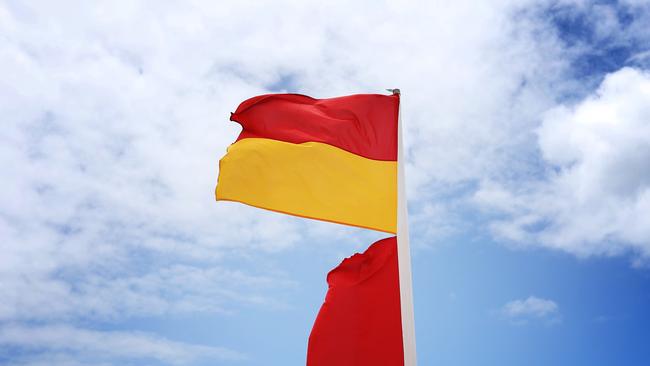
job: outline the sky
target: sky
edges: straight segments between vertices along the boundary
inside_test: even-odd
[[[227,119],[241,101],[258,94],[292,92],[323,98],[358,93],[384,93],[386,88],[401,88],[405,138],[418,361],[420,365],[647,365],[650,361],[650,76],[650,4],[648,0],[336,1],[154,1],[0,1],[0,165],[3,169],[0,197],[0,364],[13,366],[140,365],[299,365],[305,362],[308,335],[326,291],[325,273],[386,234],[286,216],[213,199],[219,160],[240,129]]]

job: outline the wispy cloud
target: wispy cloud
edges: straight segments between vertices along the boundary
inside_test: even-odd
[[[565,95],[589,95],[591,89],[576,81],[573,64],[590,45],[568,46],[546,10],[564,3],[571,14],[597,14],[598,33],[616,44],[642,43],[649,12],[638,0],[621,2],[634,9],[634,22],[621,24],[606,7],[592,12],[573,1],[524,0],[466,1],[378,5],[374,2],[277,3],[256,9],[246,2],[176,4],[169,2],[94,3],[0,2],[0,116],[0,164],[5,172],[0,193],[0,321],[57,324],[82,320],[124,322],[133,317],[196,312],[229,313],[242,306],[285,307],[276,294],[297,285],[278,266],[258,266],[267,256],[290,249],[307,238],[326,237],[361,243],[369,234],[354,234],[329,224],[315,225],[234,204],[212,202],[218,160],[239,131],[227,118],[238,102],[252,95],[273,91],[297,91],[319,97],[402,88],[408,157],[407,174],[416,234],[426,244],[476,225],[464,214],[478,203],[486,210],[478,221],[491,223],[492,232],[500,241],[535,242],[581,255],[648,251],[647,214],[646,182],[641,175],[602,180],[608,174],[617,174],[645,155],[642,141],[647,125],[633,113],[643,113],[645,73],[628,70],[612,75],[600,92],[576,107],[557,105]],[[589,123],[576,123],[594,106],[616,112],[619,104],[630,108],[610,125],[611,137]],[[617,159],[598,161],[589,143],[616,151]],[[617,80],[634,84],[638,89],[613,91]],[[61,363],[75,364],[74,357],[62,355]],[[644,60],[640,49],[629,60]],[[590,137],[587,142],[565,136]]]
[[[199,360],[243,360],[245,355],[225,348],[196,345],[173,341],[149,334],[138,332],[110,331],[100,331],[76,328],[66,325],[33,326],[3,325],[0,329],[0,347],[12,347],[16,355],[14,365],[34,365],[38,364],[61,365],[74,364],[78,362],[95,365],[119,363],[128,364],[153,362],[169,365],[187,365]]]
[[[598,90],[575,106],[560,106],[548,112],[543,123],[537,131],[540,149],[547,167],[546,179],[530,181],[519,181],[507,187],[486,181],[475,195],[477,202],[505,215],[507,219],[493,222],[492,229],[496,235],[524,245],[539,245],[564,250],[580,256],[603,255],[615,255],[630,251],[638,253],[640,261],[650,256],[650,216],[646,214],[650,209],[650,119],[650,74],[636,69],[627,68],[608,75]]]
[[[561,318],[559,316],[559,308],[556,302],[548,299],[539,298],[534,296],[529,296],[528,298],[515,300],[509,302],[504,305],[501,310],[501,314],[511,321],[515,324],[525,324],[532,320],[540,320],[545,322],[548,324],[554,324],[560,322]]]
[[[181,8],[165,3],[153,9],[142,4],[68,7],[8,2],[0,7],[2,82],[0,112],[7,121],[0,135],[0,162],[9,172],[0,191],[1,285],[8,296],[0,307],[2,319],[68,319],[72,317],[150,315],[198,308],[220,312],[254,298],[265,297],[248,286],[217,280],[202,289],[185,280],[189,272],[212,278],[234,272],[231,259],[286,250],[310,233],[296,220],[227,203],[213,203],[218,159],[239,131],[226,117],[240,100],[288,80],[302,92],[323,96],[379,90],[397,83],[405,92],[405,114],[409,121],[411,189],[423,198],[420,202],[445,196],[447,187],[499,171],[529,138],[517,132],[533,125],[535,115],[553,102],[546,95],[551,83],[544,74],[561,75],[562,62],[548,63],[548,55],[562,53],[551,36],[541,39],[534,34],[545,25],[534,18],[510,16],[522,3],[508,1],[487,6],[468,6],[443,12],[422,3],[414,13],[358,5],[362,24],[345,20],[350,6],[308,5],[274,15],[291,20],[280,27],[268,11],[259,14],[254,30],[232,14],[253,15],[246,6],[234,4],[214,6],[207,2]],[[427,235],[444,235],[461,222],[443,222],[450,207],[442,199],[437,207],[413,205],[420,219],[442,229],[427,229]],[[337,24],[306,21],[315,10]],[[433,48],[403,41],[415,35],[423,36]],[[262,274],[282,284],[277,272]],[[248,267],[241,276],[260,276]],[[268,44],[292,44],[290,48],[272,47]],[[359,27],[377,31],[359,34]],[[457,30],[451,38],[446,27]],[[377,50],[392,50],[382,57]],[[123,295],[125,302],[110,301]],[[184,299],[192,297],[192,307]]]

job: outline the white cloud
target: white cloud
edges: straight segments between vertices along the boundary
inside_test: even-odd
[[[372,234],[354,234],[330,224],[316,225],[230,203],[215,204],[212,198],[218,159],[239,132],[237,126],[226,119],[241,100],[264,92],[289,90],[324,97],[360,92],[380,92],[387,87],[400,87],[404,94],[404,118],[407,128],[409,194],[419,199],[413,201],[415,229],[432,238],[464,230],[457,203],[475,191],[470,187],[477,181],[494,182],[491,193],[485,189],[476,194],[505,209],[506,215],[523,212],[522,222],[496,224],[511,237],[530,238],[527,227],[545,212],[528,211],[521,193],[502,188],[498,182],[536,173],[536,129],[541,113],[555,105],[557,97],[581,88],[568,73],[570,57],[552,25],[537,11],[554,2],[507,0],[481,2],[467,0],[444,3],[306,2],[274,2],[272,7],[253,2],[156,2],[155,7],[147,2],[4,2],[0,4],[0,111],[4,123],[0,133],[0,164],[5,172],[0,193],[0,320],[7,322],[126,321],[131,317],[202,311],[226,313],[243,305],[284,306],[272,293],[296,285],[285,278],[281,269],[254,265],[266,256],[290,248],[309,237],[347,238],[359,245]],[[513,196],[514,208],[502,201]],[[61,363],[75,360],[63,355]]]
[[[119,331],[96,331],[76,328],[65,325],[53,325],[41,327],[29,327],[17,325],[4,325],[0,330],[0,347],[10,346],[27,352],[17,356],[16,365],[36,365],[40,364],[61,365],[89,364],[96,365],[115,363],[130,364],[134,362],[142,363],[154,361],[167,365],[188,365],[198,360],[243,360],[244,355],[228,349],[216,347],[202,346],[172,341],[148,334]]]
[[[180,309],[175,298],[148,295],[166,290],[134,286],[133,300],[144,303],[122,306],[112,303],[76,306],[93,298],[112,298],[108,291],[124,291],[119,283],[146,282],[174,262],[204,272],[216,267],[229,272],[224,256],[247,256],[258,250],[271,252],[289,248],[306,234],[296,220],[227,203],[214,204],[213,193],[218,159],[238,133],[236,125],[227,121],[228,114],[243,98],[268,91],[272,84],[287,80],[302,92],[324,97],[353,92],[381,91],[389,85],[403,88],[410,144],[412,190],[426,197],[445,193],[448,185],[500,172],[533,135],[527,132],[537,113],[551,103],[548,90],[556,82],[545,75],[560,75],[564,61],[548,62],[548,56],[562,53],[552,34],[538,36],[545,25],[531,15],[514,15],[525,5],[517,0],[478,5],[471,1],[441,8],[425,4],[385,7],[329,3],[277,6],[254,12],[247,4],[194,3],[183,7],[163,2],[152,8],[144,3],[63,4],[7,2],[0,9],[2,20],[0,111],[6,121],[0,135],[0,163],[8,172],[0,195],[1,281],[12,295],[0,310],[0,316],[50,318],[95,314],[139,314],[149,308],[153,314]],[[237,297],[203,291],[196,294],[202,303],[224,303]],[[444,217],[444,207],[418,209],[424,217]],[[36,310],[53,298],[59,299],[48,314]],[[356,12],[365,16],[350,18],[345,15]],[[320,13],[318,22],[312,21],[312,13]],[[193,289],[184,287],[179,292],[195,293]],[[150,286],[159,286],[160,281],[149,281]]]
[[[556,323],[560,321],[559,314],[559,307],[554,301],[533,296],[529,296],[528,298],[515,300],[509,302],[504,305],[501,310],[501,314],[517,324],[523,324],[531,320],[538,319],[543,319],[552,323]]]
[[[0,286],[0,290],[3,294],[3,300],[0,304],[0,320],[51,320],[77,318],[111,320],[134,316],[152,316],[173,313],[231,313],[235,303],[237,307],[262,305],[271,309],[286,309],[288,305],[276,299],[273,294],[296,286],[295,281],[284,278],[279,274],[272,276],[255,276],[239,271],[230,271],[216,266],[211,268],[183,265],[174,265],[168,268],[150,269],[145,274],[128,276],[116,274],[96,273],[88,270],[67,277],[45,276],[23,276],[18,278],[6,276]],[[29,288],[31,292],[24,292],[24,288]]]
[[[612,255],[631,250],[643,256],[650,256],[650,192],[650,88],[650,75],[639,70],[627,68],[608,75],[595,93],[573,107],[562,106],[549,111],[538,131],[540,149],[548,169],[546,180],[533,182],[509,189],[489,181],[475,194],[476,200],[487,207],[500,210],[507,218],[494,222],[493,229],[497,235],[524,244],[538,244],[567,251],[582,256],[607,254]]]

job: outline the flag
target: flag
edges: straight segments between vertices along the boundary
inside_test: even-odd
[[[398,266],[396,237],[392,237],[375,242],[362,254],[356,254],[346,259],[327,275],[328,292],[315,322],[309,339],[307,361],[307,366],[357,366],[386,365],[395,366],[404,364]]]
[[[230,119],[242,125],[242,130],[236,142],[229,147],[226,155],[220,161],[220,169],[216,193],[217,200],[235,201],[262,208],[293,215],[395,233],[397,224],[397,128],[399,96],[365,94],[320,100],[298,94],[273,94],[254,97],[241,103]]]
[[[219,163],[219,176],[215,192],[217,200],[227,200],[288,214],[382,231],[395,234],[398,226],[398,134],[399,92],[392,95],[363,94],[327,99],[318,99],[296,94],[273,94],[254,97],[241,103],[230,119],[242,125],[242,132]],[[412,306],[410,295],[410,268],[407,232],[404,227],[406,210],[405,202],[400,201],[400,246],[398,251],[396,236],[381,240],[369,247],[365,252],[346,259],[327,275],[328,291],[309,337],[307,366],[336,366],[415,365],[414,336],[411,313],[405,313],[403,306]],[[399,189],[403,188],[401,177]]]

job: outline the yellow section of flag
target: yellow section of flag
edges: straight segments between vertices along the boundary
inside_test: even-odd
[[[397,162],[368,159],[324,143],[310,142],[297,144],[262,138],[245,138],[230,146],[226,155],[220,160],[220,170],[216,193],[217,200],[236,201],[257,207],[299,216],[395,233],[397,228]]]

